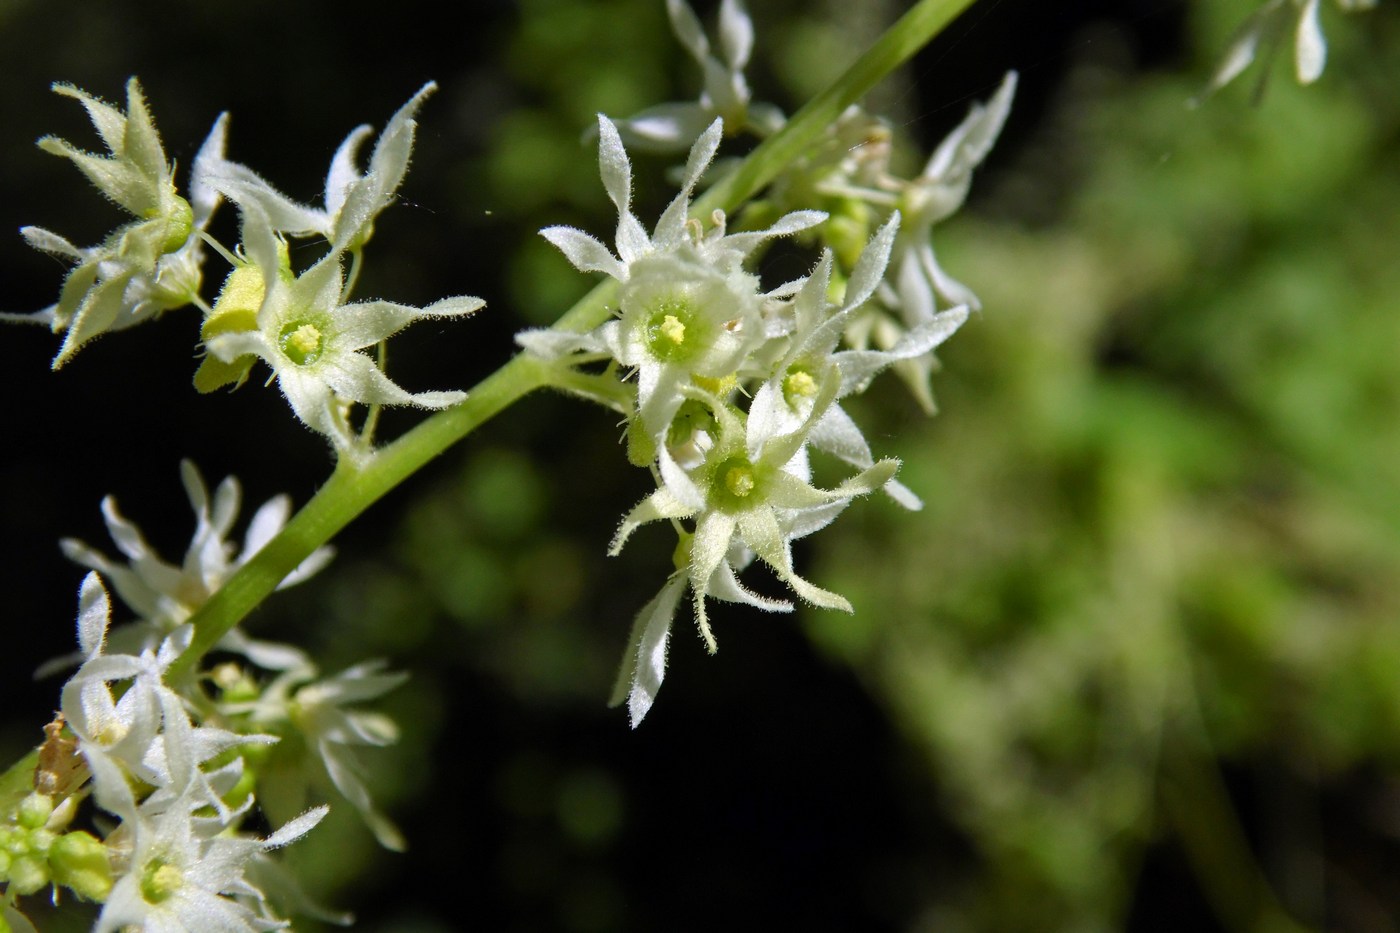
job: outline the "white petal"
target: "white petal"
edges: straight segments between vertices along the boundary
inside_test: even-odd
[[[275,496],[260,506],[251,519],[245,536],[243,549],[240,558],[240,563],[245,562],[259,551],[282,529],[291,513],[291,501],[289,496],[283,494]]]
[[[657,153],[669,153],[687,150],[705,129],[710,119],[706,110],[695,102],[661,104],[647,108],[616,124],[620,134],[631,148]]]
[[[724,237],[721,242],[724,247],[736,250],[745,256],[760,244],[772,238],[792,235],[819,225],[829,217],[825,212],[812,210],[804,210],[787,213],[770,227],[764,230],[732,234]]]
[[[752,20],[740,0],[722,0],[719,16],[719,36],[725,59],[734,71],[742,71],[748,62],[753,47],[754,35]]]
[[[680,190],[668,205],[656,225],[655,240],[657,244],[669,246],[680,242],[684,234],[684,228],[688,218],[691,196],[696,185],[714,157],[723,135],[723,120],[715,119],[694,143],[689,152]]]
[[[80,260],[84,258],[85,253],[63,237],[45,229],[35,226],[25,226],[20,229],[20,233],[30,246],[41,251],[60,257]]]
[[[110,601],[97,572],[89,572],[82,581],[79,594],[78,631],[78,645],[84,656],[90,659],[101,654],[105,643],[110,616]]]
[[[539,233],[560,250],[578,270],[585,272],[602,272],[620,281],[627,279],[627,268],[597,239],[575,228],[564,226],[554,226],[542,229]]]
[[[719,600],[744,604],[769,612],[793,612],[794,606],[790,601],[764,597],[750,590],[739,581],[729,560],[724,560],[710,579],[707,595]]]
[[[209,181],[209,177],[224,161],[229,114],[225,112],[220,114],[197,153],[192,164],[190,179],[190,200],[195,229],[202,229],[207,225],[220,199],[219,191]]]
[[[340,213],[344,205],[350,186],[362,177],[356,163],[358,148],[372,132],[372,127],[365,123],[353,130],[340,145],[333,156],[325,184],[325,203],[327,213],[334,217]]]
[[[614,124],[601,112],[598,116],[599,136],[599,161],[600,175],[607,193],[619,215],[619,241],[622,237],[622,221],[630,215],[631,177],[630,162]],[[624,254],[623,261],[630,261],[630,257]]]
[[[275,832],[264,840],[262,844],[265,849],[275,849],[286,845],[300,838],[317,825],[328,813],[329,807],[323,805],[309,810],[286,823]]]
[[[696,60],[702,63],[709,53],[709,44],[697,17],[685,0],[667,0],[667,9],[674,33],[677,38]]]
[[[955,182],[970,174],[985,158],[993,146],[1009,115],[1017,84],[1017,72],[1009,71],[992,100],[984,104],[975,104],[963,122],[948,136],[931,157],[921,176],[925,179]]]
[[[687,580],[683,574],[674,574],[657,594],[637,615],[627,651],[609,705],[618,705],[625,695],[628,703],[630,725],[636,728],[653,704],[664,676],[670,628]]]
[[[695,514],[695,509],[675,496],[669,489],[662,486],[627,513],[609,546],[609,556],[617,556],[633,531],[642,525],[657,520],[673,518],[687,518]]]
[[[465,392],[426,392],[414,394],[408,392],[389,380],[371,359],[361,354],[353,353],[336,356],[317,366],[318,371],[327,384],[343,399],[356,401],[364,404],[413,405],[421,407],[442,408],[465,399]]]
[[[331,222],[329,216],[323,211],[296,203],[279,192],[258,175],[240,164],[225,161],[212,168],[204,179],[205,183],[227,196],[246,212],[249,207],[256,206],[275,230],[297,236],[314,234],[329,235]]]
[[[1319,0],[1306,0],[1304,7],[1300,14],[1296,36],[1296,69],[1299,82],[1305,85],[1314,82],[1322,73],[1325,66],[1327,49],[1325,39],[1318,20]]]
[[[452,317],[469,315],[484,307],[486,303],[483,299],[472,296],[455,296],[436,301],[425,307],[419,312],[421,317]]]
[[[843,309],[853,309],[865,304],[883,279],[895,238],[899,230],[900,214],[896,210],[865,247],[857,261],[846,286]]]
[[[327,342],[340,352],[362,349],[373,345],[392,336],[423,316],[423,312],[416,308],[387,301],[366,301],[338,307],[333,316],[334,333]]]

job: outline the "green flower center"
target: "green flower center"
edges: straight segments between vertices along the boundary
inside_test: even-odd
[[[729,492],[738,498],[744,498],[750,495],[754,490],[756,483],[752,468],[747,465],[736,465],[728,469],[724,476],[724,483]]]
[[[668,362],[684,359],[693,353],[697,342],[695,338],[697,328],[693,326],[695,315],[691,308],[682,300],[665,300],[653,309],[647,320],[644,338],[648,349],[656,358]]]
[[[818,393],[819,385],[816,379],[808,369],[800,367],[793,367],[783,379],[782,388],[785,399],[790,407],[795,409],[801,399],[812,398]]]
[[[166,900],[182,887],[184,883],[183,873],[175,866],[158,859],[147,863],[141,875],[140,888],[143,897],[148,903],[157,904]]]
[[[322,332],[314,324],[307,322],[294,322],[285,326],[279,336],[279,346],[283,353],[296,364],[302,366],[314,363],[321,355],[324,349],[324,338]]]
[[[737,511],[745,509],[762,500],[760,475],[755,465],[743,456],[735,456],[722,461],[712,474],[711,485],[712,500],[716,506],[727,511]]]

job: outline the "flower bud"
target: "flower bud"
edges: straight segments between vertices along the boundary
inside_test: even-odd
[[[88,832],[76,831],[64,835],[55,840],[49,851],[49,862],[55,882],[69,888],[82,898],[93,901],[105,901],[113,885],[110,865],[105,845]]]
[[[19,824],[29,829],[38,829],[46,824],[54,808],[54,803],[51,797],[37,792],[32,792],[22,800],[17,811],[17,820]]]

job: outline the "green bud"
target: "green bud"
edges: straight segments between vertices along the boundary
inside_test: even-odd
[[[184,245],[193,229],[193,220],[192,209],[189,203],[182,197],[175,195],[172,207],[165,219],[166,223],[166,238],[163,244],[163,252],[168,253],[179,250]]]
[[[201,328],[201,339],[206,340],[221,334],[257,330],[257,314],[266,293],[262,271],[255,266],[249,264],[236,267],[226,279],[219,296]],[[208,393],[227,385],[237,388],[247,377],[256,360],[254,356],[249,355],[227,363],[209,354],[204,357],[194,377],[195,388],[202,393]]]
[[[109,859],[105,845],[87,832],[77,831],[60,836],[50,848],[49,861],[55,882],[72,890],[79,896],[90,901],[104,901],[110,893],[113,883]]]
[[[54,808],[52,797],[36,792],[32,792],[22,800],[17,811],[17,820],[20,825],[30,829],[38,829],[46,823]]]
[[[28,855],[13,860],[9,870],[10,890],[22,896],[33,894],[50,883],[50,877],[44,862]]]

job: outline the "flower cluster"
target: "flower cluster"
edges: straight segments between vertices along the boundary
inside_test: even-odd
[[[861,431],[838,401],[865,388],[878,372],[896,363],[924,356],[956,330],[969,313],[966,305],[931,314],[886,348],[837,349],[853,317],[871,301],[882,282],[899,233],[900,216],[895,212],[860,254],[842,290],[833,283],[834,254],[826,250],[811,275],[768,291],[744,264],[771,239],[812,231],[827,215],[807,209],[786,213],[766,228],[729,234],[723,212],[714,212],[708,227],[689,217],[691,196],[722,140],[722,121],[714,120],[690,149],[680,190],[649,235],[630,209],[631,165],[615,125],[599,116],[599,158],[602,180],[620,216],[613,250],[582,231],[562,226],[541,231],[579,270],[604,273],[618,282],[616,318],[585,334],[539,329],[522,333],[517,341],[541,358],[572,366],[610,360],[636,376],[628,433],[630,461],[654,469],[659,488],[626,515],[610,549],[616,554],[639,525],[665,518],[681,529],[675,573],[639,615],[613,701],[627,697],[633,725],[646,714],[662,681],[670,624],[688,585],[698,627],[711,652],[716,648],[706,609],[707,598],[746,603],[769,611],[791,611],[792,602],[761,596],[742,584],[737,575],[758,558],[800,597],[813,605],[850,611],[849,602],[797,575],[790,555],[793,541],[826,525],[855,497],[883,488],[907,507],[918,508],[918,498],[893,480],[896,460],[876,461]],[[831,454],[860,471],[830,490],[814,486],[807,455],[811,448]]]
[[[32,894],[51,883],[103,904],[95,930],[156,929],[259,931],[282,927],[281,914],[291,909],[341,921],[299,897],[278,904],[274,895],[297,891],[267,854],[308,832],[328,810],[310,803],[312,785],[329,784],[359,810],[384,846],[401,850],[404,842],[393,824],[375,809],[354,761],[354,746],[386,746],[398,737],[393,721],[355,706],[390,691],[404,680],[373,661],[324,678],[304,652],[288,645],[251,639],[235,627],[217,645],[241,661],[224,661],[203,674],[176,674],[172,665],[191,644],[191,618],[230,575],[280,530],[291,508],[284,495],[268,501],[251,518],[241,551],[228,541],[240,500],[237,481],[228,477],[211,497],[196,468],[186,461],[181,476],[197,522],[192,542],[179,566],[163,560],[109,498],[102,503],[106,523],[126,563],[116,561],[78,541],[64,540],[62,549],[74,561],[92,568],[79,591],[78,654],[47,664],[49,670],[78,665],[62,689],[61,716],[49,728],[34,769],[34,792],[0,811],[0,835],[8,840],[9,863],[0,860],[0,878],[14,895]],[[101,838],[70,827],[88,797],[119,822]],[[98,571],[107,576],[138,620],[113,628],[109,597]],[[280,829],[263,839],[240,830],[256,805]],[[285,579],[283,587],[302,581],[329,561],[330,551],[322,548]],[[276,773],[278,783],[264,795],[263,776]]]
[[[79,248],[60,235],[36,226],[25,227],[20,232],[33,247],[76,263],[65,280],[57,303],[31,315],[2,315],[6,319],[38,322],[65,336],[53,364],[55,370],[71,359],[82,346],[102,333],[127,328],[166,311],[197,302],[202,281],[202,234],[221,198],[209,182],[209,172],[223,157],[227,118],[221,114],[193,161],[188,200],[177,193],[158,133],[136,78],[128,82],[126,113],[68,84],[55,84],[54,91],[82,103],[110,154],[101,156],[81,151],[69,143],[49,136],[38,142],[43,150],[70,160],[109,199],[136,218],[113,231],[99,246]]]
[[[327,438],[339,454],[361,462],[372,450],[372,415],[360,432],[351,426],[351,405],[407,405],[436,410],[459,403],[466,395],[458,391],[410,393],[389,379],[380,362],[359,351],[379,345],[417,319],[467,316],[485,304],[476,297],[445,298],[422,310],[386,301],[349,301],[364,249],[380,213],[391,205],[407,170],[414,141],[416,112],[436,87],[429,82],[394,115],[376,141],[364,172],[357,165],[358,150],[373,131],[367,125],[355,129],[334,154],[326,182],[324,207],[305,207],[282,194],[250,169],[225,158],[228,117],[222,114],[193,162],[188,198],[179,194],[139,83],[128,83],[126,113],[68,85],[55,85],[56,92],[80,100],[111,154],[88,154],[61,140],[44,138],[39,146],[70,160],[109,198],[137,218],[113,231],[100,246],[81,248],[42,228],[26,227],[22,232],[32,246],[74,261],[56,304],[32,315],[0,315],[3,319],[41,322],[66,335],[53,365],[60,366],[95,336],[148,320],[164,311],[194,304],[203,311],[203,360],[193,379],[200,392],[241,385],[259,359],[267,365],[298,419]],[[206,230],[214,209],[225,196],[241,211],[242,242],[236,252],[219,245]],[[212,307],[201,298],[205,244],[211,246],[234,266]],[[305,270],[293,270],[286,237],[321,237],[328,252]]]
[[[793,602],[757,594],[738,578],[755,559],[767,565],[798,597],[815,606],[851,611],[845,598],[810,583],[793,569],[792,542],[829,524],[854,498],[881,488],[906,508],[920,508],[918,496],[894,479],[898,461],[876,459],[862,431],[839,403],[889,367],[897,370],[930,412],[933,351],[980,305],[972,291],[942,271],[930,242],[930,229],[957,210],[1008,116],[1017,78],[1013,72],[986,105],[977,105],[913,179],[900,179],[890,169],[889,128],[854,107],[743,215],[734,234],[723,211],[692,219],[691,198],[710,168],[727,130],[769,132],[784,122],[777,109],[751,104],[742,73],[753,43],[753,27],[741,3],[724,0],[719,12],[719,33],[727,67],[716,60],[693,12],[682,0],[667,0],[673,30],[705,72],[705,89],[698,104],[664,104],[616,124],[600,114],[597,133],[601,179],[619,217],[613,248],[577,229],[557,226],[540,231],[582,272],[601,272],[617,282],[615,318],[585,334],[556,329],[524,331],[516,341],[537,357],[568,369],[603,363],[630,379],[625,397],[579,389],[627,415],[628,459],[654,473],[658,488],[626,515],[609,550],[616,554],[640,525],[667,519],[679,533],[672,576],[637,616],[612,701],[627,701],[634,727],[650,709],[662,680],[672,620],[688,588],[701,638],[715,651],[706,600],[740,602],[770,611],[792,611]],[[623,142],[666,152],[693,138],[678,193],[649,234],[631,210],[631,164]],[[780,236],[825,246],[812,273],[796,281],[766,290],[747,265]],[[814,449],[858,470],[829,490],[814,484],[808,457]]]

